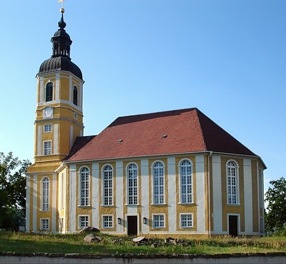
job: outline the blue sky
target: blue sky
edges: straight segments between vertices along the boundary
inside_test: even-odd
[[[65,0],[65,13],[66,29],[73,41],[71,52],[72,61],[82,69],[84,80],[84,113],[85,135],[97,134],[119,116],[130,115],[185,108],[196,107],[262,158],[268,168],[265,172],[266,189],[270,180],[286,176],[280,165],[286,163],[285,151],[286,147],[286,73],[286,0],[84,0]],[[50,39],[57,29],[57,23],[60,18],[60,4],[55,0],[0,1],[0,60],[1,88],[0,104],[1,112],[0,151],[6,153],[11,151],[19,158],[33,160],[34,136],[34,123],[36,104],[36,81],[35,77],[42,62],[51,56],[52,48]]]

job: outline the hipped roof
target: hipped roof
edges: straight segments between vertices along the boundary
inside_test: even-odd
[[[119,117],[107,127],[98,136],[82,137],[78,137],[70,153],[65,160],[68,162],[73,162],[91,160],[104,160],[137,157],[179,154],[211,151],[224,153],[254,156],[256,155],[209,118],[196,108],[184,109],[146,114]]]

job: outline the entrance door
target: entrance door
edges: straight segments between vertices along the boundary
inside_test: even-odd
[[[238,216],[233,215],[229,215],[229,234],[232,236],[237,236],[238,234]]]
[[[127,216],[127,232],[129,236],[136,236],[138,232],[137,227],[137,216]]]

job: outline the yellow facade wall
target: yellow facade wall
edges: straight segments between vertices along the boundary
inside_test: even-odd
[[[258,195],[258,184],[257,165],[257,161],[252,160],[251,164],[252,176],[252,199],[253,217],[253,230],[254,232],[258,232],[259,230],[259,216]]]
[[[222,156],[221,161],[222,183],[222,221],[223,231],[227,232],[228,231],[228,227],[227,223],[228,221],[227,216],[228,214],[232,214],[239,215],[240,222],[239,230],[242,232],[246,231],[245,230],[245,217],[244,213],[245,211],[244,204],[245,204],[244,199],[244,179],[243,164],[243,160],[242,158],[232,157],[233,156],[226,157]],[[227,203],[227,189],[226,182],[227,184],[226,171],[226,165],[229,160],[233,160],[238,164],[239,168],[239,204],[231,205]]]

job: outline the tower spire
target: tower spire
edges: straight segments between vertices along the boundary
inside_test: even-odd
[[[63,8],[60,9],[61,14],[61,18],[59,22],[58,23],[59,28],[55,33],[51,40],[51,41],[53,44],[53,52],[52,57],[66,57],[70,59],[70,47],[72,43],[72,40],[71,40],[69,35],[67,34],[65,30],[66,24],[64,20],[64,16],[63,15],[65,10]]]
[[[71,61],[70,53],[72,41],[69,35],[65,29],[67,24],[64,20],[64,16],[65,10],[63,7],[64,3],[64,0],[58,0],[59,3],[62,3],[62,7],[60,9],[61,16],[58,25],[58,29],[54,34],[51,39],[52,45],[52,54],[50,59],[44,61],[40,66],[39,73],[50,72],[60,70],[69,71],[82,80],[82,73],[79,67]]]
[[[58,23],[58,24],[60,28],[60,29],[64,29],[66,26],[66,22],[65,24],[63,15],[65,11],[65,9],[63,8],[61,8],[60,11],[62,15],[61,14],[61,19]]]

